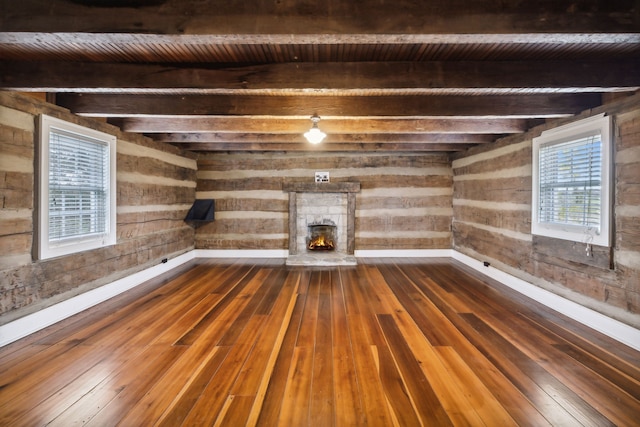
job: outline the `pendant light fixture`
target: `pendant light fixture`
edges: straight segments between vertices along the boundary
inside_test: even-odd
[[[310,118],[313,124],[310,130],[305,133],[304,135],[308,142],[312,144],[319,144],[327,135],[318,128],[318,123],[320,120],[320,116],[315,115]]]

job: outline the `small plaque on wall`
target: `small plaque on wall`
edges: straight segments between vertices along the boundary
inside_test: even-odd
[[[330,182],[329,176],[329,172],[315,172],[315,182],[318,183],[325,183]]]

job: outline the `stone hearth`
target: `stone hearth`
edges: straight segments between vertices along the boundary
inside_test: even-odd
[[[353,265],[357,263],[354,255],[355,247],[355,210],[356,192],[360,192],[360,184],[356,182],[318,183],[296,183],[284,183],[283,190],[289,192],[289,255],[287,259],[287,265],[307,265],[311,266],[334,265]],[[335,251],[311,251],[307,249],[307,226],[318,223],[331,222],[337,225],[337,241]]]

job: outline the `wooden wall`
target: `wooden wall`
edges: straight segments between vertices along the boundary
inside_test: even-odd
[[[193,249],[194,231],[183,220],[195,197],[196,160],[194,155],[187,155],[174,147],[157,143],[138,135],[123,133],[113,126],[93,120],[75,116],[62,109],[33,98],[10,93],[0,93],[0,325],[62,300],[158,264],[165,257],[170,258]],[[37,144],[35,125],[39,113],[51,115],[117,136],[117,245],[110,247],[44,261],[32,260],[32,249],[34,234],[34,208],[36,195],[34,191],[34,161]]]
[[[446,154],[337,154],[333,153],[295,154],[203,154],[198,161],[198,174],[197,197],[216,199],[216,221],[196,229],[196,249],[288,249],[288,194],[282,191],[282,183],[293,181],[313,182],[315,171],[329,171],[331,181],[357,181],[361,183],[361,192],[356,195],[356,250],[371,249],[445,249],[451,248],[452,180],[450,161]]]
[[[532,138],[556,124],[550,123],[535,128],[525,134],[507,138],[457,154],[453,162],[453,245],[454,249],[528,281],[636,326],[640,326],[640,215],[640,95],[636,95],[582,114],[577,119],[604,112],[613,116],[615,129],[615,245],[612,252],[609,248],[595,247],[592,257],[587,255],[584,244],[531,236],[531,162]],[[572,120],[566,119],[555,123],[563,124]]]
[[[34,98],[0,92],[0,324],[159,263],[162,258],[169,258],[194,249],[288,249],[288,194],[282,191],[283,182],[313,181],[315,171],[330,171],[332,181],[357,181],[362,183],[356,206],[356,250],[381,249],[454,249],[537,285],[638,326],[640,309],[640,106],[640,95],[617,101],[591,113],[607,112],[615,118],[615,246],[611,254],[606,248],[595,248],[594,257],[586,257],[582,244],[561,244],[530,235],[531,177],[531,139],[554,124],[542,125],[523,135],[513,136],[456,155],[452,164],[447,154],[380,153],[356,154],[219,153],[196,156],[137,135],[123,133],[108,124],[76,116]],[[32,260],[34,200],[35,119],[41,112],[117,135],[118,139],[118,244],[112,247],[45,261]],[[216,199],[216,221],[193,230],[182,220],[195,197]]]

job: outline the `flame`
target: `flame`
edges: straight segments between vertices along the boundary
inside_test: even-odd
[[[308,248],[311,250],[334,250],[334,244],[332,240],[326,239],[325,235],[320,235],[315,238],[309,242]]]

